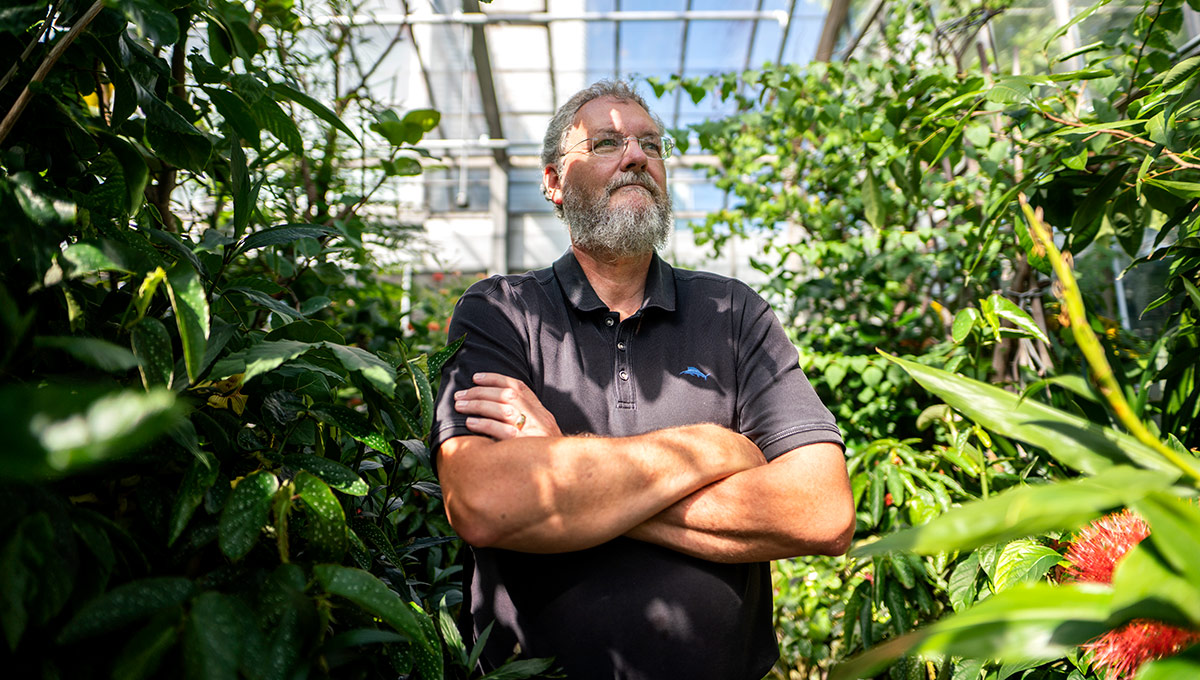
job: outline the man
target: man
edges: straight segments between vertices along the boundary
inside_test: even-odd
[[[570,679],[760,679],[779,656],[771,620],[769,560],[805,554],[839,554],[847,548],[855,521],[838,429],[799,368],[797,353],[766,303],[741,282],[711,274],[673,269],[656,255],[674,226],[663,160],[671,151],[661,123],[629,85],[602,81],[575,95],[557,112],[547,131],[542,155],[545,194],[569,228],[572,246],[551,268],[522,275],[495,277],[476,284],[459,300],[449,337],[466,336],[464,345],[443,370],[432,442],[449,520],[471,549],[465,570],[464,609],[473,636],[493,625],[482,662],[488,669],[519,651],[524,657],[554,657]]]

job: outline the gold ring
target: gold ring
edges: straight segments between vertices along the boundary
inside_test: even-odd
[[[520,413],[514,425],[518,430],[521,430],[525,424],[527,419],[525,413]]]

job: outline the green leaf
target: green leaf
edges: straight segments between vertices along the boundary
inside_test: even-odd
[[[308,549],[313,560],[340,560],[347,549],[346,521],[342,507],[326,483],[316,476],[303,470],[295,476],[295,494],[303,501],[307,516],[307,520],[304,525],[304,534],[308,541]]]
[[[303,154],[303,139],[295,121],[273,100],[264,96],[251,104],[251,114],[260,127],[272,133],[291,152],[298,155]]]
[[[1105,175],[1089,192],[1087,196],[1076,210],[1071,222],[1070,235],[1071,235],[1070,248],[1072,253],[1078,254],[1093,240],[1099,228],[1101,218],[1105,212],[1106,207],[1116,194],[1126,173],[1129,168],[1129,164],[1118,164]]]
[[[200,275],[205,280],[210,278],[207,269],[193,250],[191,245],[185,243],[178,235],[156,228],[145,229],[152,240],[166,245],[169,249],[192,265]]]
[[[401,559],[391,542],[380,528],[367,518],[353,518],[351,522],[351,527],[356,534],[370,542],[373,547],[384,556],[393,567],[401,568],[402,564]]]
[[[1120,610],[1122,618],[1151,618],[1190,628],[1200,627],[1200,585],[1183,577],[1169,567],[1166,560],[1156,549],[1156,544],[1149,541],[1143,541],[1124,554],[1117,563],[1113,575],[1114,609]]]
[[[238,142],[235,139],[231,145],[230,158],[230,185],[234,206],[234,237],[239,237],[246,229],[254,206],[251,191],[251,184],[245,154]]]
[[[1161,90],[1170,90],[1183,83],[1198,72],[1200,72],[1200,55],[1182,60],[1161,76],[1157,76],[1149,83],[1147,87],[1151,87],[1157,85],[1161,85]]]
[[[167,272],[168,291],[180,336],[186,369],[190,382],[194,383],[202,370],[206,343],[210,333],[209,305],[203,285],[196,271],[187,263],[179,262]]]
[[[1200,552],[1200,511],[1194,503],[1169,494],[1160,492],[1151,494],[1136,502],[1133,506],[1151,527],[1150,539],[1171,566],[1179,573],[1192,582],[1200,584],[1200,563],[1196,560]]]
[[[131,249],[121,244],[106,239],[102,241],[84,241],[75,243],[67,247],[60,256],[63,262],[70,266],[64,271],[69,277],[74,278],[102,271],[115,271],[129,273],[144,270],[145,262]]]
[[[435,407],[432,386],[428,377],[422,368],[423,356],[408,361],[407,365],[419,398],[422,432],[422,436],[428,435],[433,422],[433,412]]]
[[[234,374],[244,372],[243,381],[248,382],[252,379],[277,367],[290,360],[298,357],[307,352],[321,347],[323,343],[311,343],[287,340],[266,341],[252,346],[227,358],[222,364],[225,369],[218,372],[215,368],[213,378],[224,378],[228,375],[215,375],[221,373]]]
[[[261,144],[261,131],[258,124],[245,101],[235,94],[218,88],[206,87],[203,89],[225,122],[234,133],[235,138],[231,140],[231,147],[240,147],[240,143],[243,139],[254,148],[259,148]]]
[[[881,231],[886,228],[886,206],[876,177],[872,168],[866,167],[862,197],[865,216],[869,224],[876,229]]]
[[[230,494],[223,509],[219,524],[219,544],[222,552],[235,562],[246,556],[258,541],[260,532],[267,524],[272,497],[279,488],[279,482],[275,475],[266,471],[258,470],[242,478]]]
[[[861,677],[873,677],[901,656],[907,654],[934,653],[975,658],[994,658],[1004,660],[1050,660],[1060,657],[1072,647],[1084,643],[1107,630],[1105,623],[1110,614],[1112,595],[1105,589],[1087,585],[1059,586],[1037,583],[1017,587],[1000,593],[965,611],[955,614],[924,629],[890,640],[835,668],[829,680],[848,680]]]
[[[183,659],[188,678],[207,680],[220,680],[236,678],[246,642],[241,621],[242,613],[234,597],[210,590],[198,596],[193,603],[184,631]]]
[[[424,680],[438,680],[442,677],[440,645],[435,636],[431,638],[426,636],[415,612],[394,592],[370,573],[361,570],[333,565],[318,565],[313,568],[314,576],[327,592],[343,597],[369,613],[380,618],[409,639],[414,656]]]
[[[277,327],[265,336],[265,341],[290,340],[308,343],[332,342],[338,344],[345,344],[345,339],[341,334],[324,321],[316,320],[302,319]]]
[[[953,509],[925,524],[885,536],[877,541],[855,549],[853,554],[865,556],[896,550],[909,550],[923,554],[955,550],[967,550],[990,544],[1039,534],[1047,531],[1072,529],[1106,512],[1138,500],[1150,492],[1169,488],[1176,476],[1161,472],[1116,466],[1089,478],[1082,478],[1039,486],[1013,488],[991,497]]]
[[[979,311],[971,307],[961,309],[955,316],[952,325],[952,337],[954,342],[960,344],[964,341],[979,322],[981,318]]]
[[[1046,40],[1042,48],[1042,52],[1048,52],[1051,45],[1055,40],[1064,35],[1075,25],[1083,21],[1108,4],[1112,0],[1098,0],[1100,1],[1084,10],[1077,13],[1065,24],[1057,28]]]
[[[1046,344],[1050,342],[1044,331],[1036,324],[1030,315],[1010,300],[999,293],[995,293],[990,296],[994,312],[998,318],[1009,321],[1023,335],[1037,339]]]
[[[133,84],[137,92],[139,105],[146,114],[146,138],[150,145],[162,160],[171,165],[197,172],[203,172],[211,156],[213,145],[211,139],[191,124],[180,114],[134,80]]]
[[[317,476],[331,487],[349,495],[360,496],[366,495],[369,489],[366,483],[355,473],[349,468],[335,461],[315,455],[304,453],[297,453],[285,457],[283,461],[286,465],[309,472]]]
[[[395,372],[391,366],[373,354],[357,347],[324,342],[323,346],[331,350],[340,363],[348,370],[360,373],[364,378],[375,386],[380,392],[389,397],[393,397],[396,387]]]
[[[208,491],[216,481],[219,470],[219,462],[214,458],[210,460],[194,458],[184,476],[173,506],[169,527],[168,546],[172,545],[183,532],[195,511],[203,501]]]
[[[5,446],[0,449],[0,479],[38,479],[58,477],[85,466],[126,455],[151,442],[183,416],[174,394],[165,389],[112,391],[106,388],[47,385],[35,388],[18,385],[10,385],[0,389],[0,424],[6,436]]]
[[[130,638],[114,661],[112,673],[113,680],[144,680],[157,677],[158,668],[164,655],[176,645],[179,634],[180,609],[163,611]]]
[[[152,317],[144,317],[131,329],[131,343],[143,384],[147,390],[157,387],[170,387],[173,373],[174,361],[172,345],[169,333],[164,325],[159,319]]]
[[[61,349],[79,361],[104,371],[114,373],[123,373],[137,365],[137,360],[130,350],[110,342],[96,338],[57,336],[42,336],[34,339],[34,347]]]
[[[287,244],[303,238],[319,239],[325,236],[336,235],[337,231],[333,229],[313,224],[291,223],[268,228],[249,235],[235,248],[235,255],[240,255],[250,250],[273,245]]]
[[[365,415],[346,407],[331,405],[312,409],[312,413],[319,421],[338,427],[346,434],[377,451],[389,455],[395,455],[386,436],[371,427]]]
[[[1001,551],[997,561],[993,584],[996,592],[1009,589],[1019,583],[1040,580],[1048,571],[1063,558],[1058,552],[1033,540],[1027,539],[1019,539],[1007,543]]]
[[[428,376],[440,376],[442,367],[461,347],[465,340],[465,334],[427,358]]]
[[[306,94],[281,83],[271,83],[268,87],[268,91],[277,98],[286,98],[304,107],[322,120],[348,135],[352,139],[361,146],[361,143],[348,126],[343,123],[334,112],[321,103]]]
[[[1130,461],[1142,467],[1179,475],[1178,471],[1155,450],[1127,434],[1103,427],[1079,417],[1029,399],[1022,400],[1019,396],[994,386],[885,354],[890,361],[898,364],[925,388],[968,417],[989,430],[1042,448],[1059,461],[1075,469],[1091,474],[1107,469],[1115,464]]]
[[[1158,187],[1179,198],[1186,199],[1200,198],[1200,183],[1168,180],[1152,179],[1146,179],[1144,183]]]
[[[947,591],[954,611],[961,611],[973,604],[978,594],[977,581],[980,568],[979,566],[980,558],[978,551],[973,551],[955,567],[949,578]]]
[[[154,577],[131,582],[117,587],[88,602],[78,612],[62,630],[58,637],[59,644],[66,644],[121,628],[136,621],[148,618],[164,608],[182,604],[192,594],[194,587],[190,579],[174,577]]]
[[[420,128],[423,132],[428,132],[434,129],[440,121],[440,114],[437,110],[431,109],[415,109],[406,113],[402,120],[403,123],[415,125]]]
[[[232,286],[224,289],[223,294],[238,293],[246,297],[256,304],[269,310],[277,315],[287,319],[299,319],[303,317],[300,312],[263,292],[252,288],[241,286]]]
[[[179,22],[173,14],[154,0],[114,0],[109,4],[122,12],[140,37],[146,38],[158,45],[173,44],[179,40]]]

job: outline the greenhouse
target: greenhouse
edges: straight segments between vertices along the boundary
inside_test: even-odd
[[[1191,680],[1200,676],[1200,63],[1198,0],[651,0],[11,0],[0,11],[0,414],[8,440],[0,450],[0,653],[7,678],[306,678],[736,680]]]

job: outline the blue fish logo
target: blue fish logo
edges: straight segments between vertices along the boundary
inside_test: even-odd
[[[709,379],[710,375],[705,374],[699,369],[693,366],[689,366],[687,369],[679,373],[679,375],[688,375],[702,378],[706,381]]]

